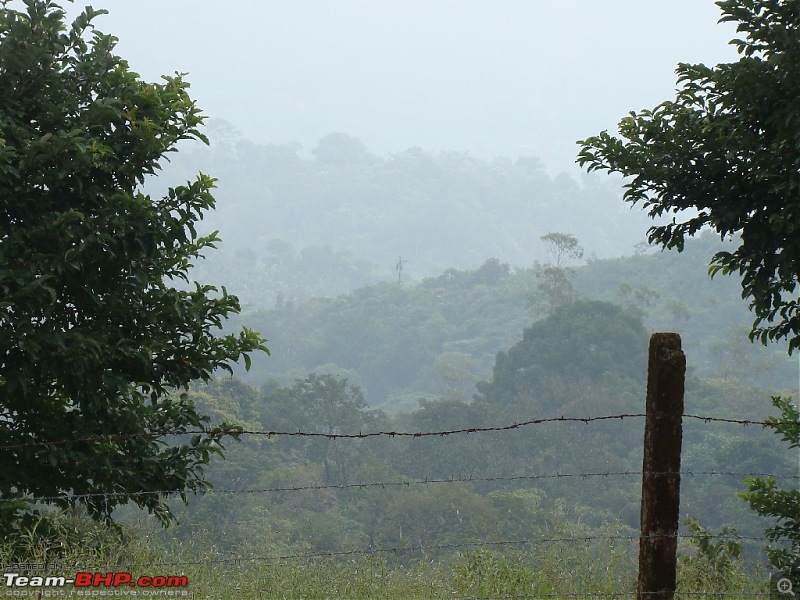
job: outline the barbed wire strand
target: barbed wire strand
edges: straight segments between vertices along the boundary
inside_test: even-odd
[[[456,434],[514,430],[526,426],[552,422],[581,422],[586,423],[597,421],[644,417],[644,413],[633,413],[588,417],[559,417],[532,419],[501,426],[473,427],[436,431],[405,432],[401,431],[378,431],[363,433],[331,433],[302,431],[248,430],[237,428],[206,428],[198,430],[165,430],[153,432],[129,433],[119,433],[81,438],[44,441],[34,441],[11,445],[1,445],[0,450],[36,446],[59,445],[74,443],[87,443],[131,439],[141,437],[154,437],[188,435],[246,435],[272,437],[320,437],[330,439],[362,439],[374,437],[407,437],[412,438],[435,437],[443,437]]]
[[[643,475],[643,471],[602,471],[579,473],[559,473],[530,475],[479,477],[457,477],[414,479],[372,482],[364,482],[344,484],[313,484],[297,486],[245,489],[218,489],[212,488],[197,491],[185,490],[184,493],[190,492],[194,495],[218,494],[245,495],[308,491],[404,487],[416,485],[459,483],[474,483],[528,481],[551,479],[584,479],[596,477],[637,476]],[[147,495],[178,496],[181,492],[173,490],[139,490],[135,491],[101,492],[78,494],[62,494],[56,495],[24,498],[32,502],[46,502],[58,500],[70,501],[98,497],[118,497]],[[704,471],[682,471],[678,474],[684,477],[715,476],[753,477],[769,477],[780,480],[791,479],[800,479],[800,474],[778,474],[762,472]],[[652,476],[673,475],[673,472],[655,472],[648,472]],[[0,503],[17,502],[18,498],[0,499]]]
[[[450,600],[514,600],[526,598],[635,598],[639,596],[651,596],[657,594],[663,595],[664,592],[641,592],[632,591],[628,592],[546,592],[527,594],[504,594],[497,596],[453,596]],[[719,592],[685,591],[678,590],[674,593],[673,598],[679,598],[683,596],[701,596],[717,598],[772,598],[771,592]],[[260,590],[252,590],[261,593],[274,593]]]
[[[557,417],[533,419],[501,426],[469,427],[448,430],[411,432],[395,431],[378,431],[363,433],[330,433],[301,431],[247,430],[239,428],[207,428],[196,430],[168,430],[134,433],[119,433],[70,439],[32,441],[14,444],[0,445],[0,450],[8,450],[31,447],[54,446],[71,444],[116,441],[148,437],[155,438],[170,436],[197,435],[215,436],[222,435],[239,435],[274,437],[318,437],[330,439],[361,439],[377,437],[397,438],[402,437],[412,438],[441,437],[460,434],[509,431],[528,426],[549,423],[588,423],[592,422],[646,417],[645,413],[627,413],[623,414],[586,417]],[[715,422],[736,424],[744,426],[755,425],[774,428],[782,425],[800,426],[800,421],[782,420],[758,421],[687,414],[682,417],[700,420],[709,423]]]
[[[650,592],[639,592],[633,590],[624,592],[598,591],[570,592],[547,592],[519,594],[456,596],[448,597],[452,600],[514,600],[548,598],[618,598],[657,595],[663,595],[662,591]],[[771,598],[770,592],[735,592],[683,591],[677,590],[674,594],[673,598],[679,598],[683,596],[712,596],[716,598]],[[274,594],[276,590],[267,590],[252,588],[247,589],[236,587],[236,591],[254,594]]]
[[[635,535],[583,535],[585,536],[527,538],[518,540],[482,541],[440,544],[404,546],[385,548],[300,553],[274,556],[232,556],[225,558],[214,558],[198,560],[149,562],[145,563],[126,563],[85,565],[79,567],[86,570],[105,569],[180,566],[223,564],[234,566],[246,563],[272,563],[291,560],[325,558],[339,558],[352,556],[391,555],[413,552],[423,552],[435,550],[452,550],[479,547],[492,547],[552,543],[590,542],[595,540],[610,541],[637,542],[645,536]],[[762,542],[769,540],[765,537],[740,536],[742,535],[703,533],[702,537],[711,539]],[[661,539],[669,538],[688,539],[696,537],[694,534],[677,534],[655,535],[646,537]]]
[[[591,598],[596,597],[605,598],[636,597],[640,595],[650,595],[663,594],[663,592],[643,592],[630,591],[626,592],[548,592],[525,594],[514,594],[467,596],[454,597],[450,600],[506,600],[548,598]],[[673,598],[679,598],[683,596],[703,596],[717,598],[726,598],[730,597],[737,598],[771,598],[771,592],[737,592],[683,591],[677,590],[674,594]],[[253,590],[262,593],[273,593],[267,591]]]
[[[800,420],[782,420],[774,419],[758,421],[743,419],[716,417],[691,414],[683,414],[682,417],[692,419],[701,420],[708,423],[713,422],[736,424],[744,426],[752,425],[773,428],[785,425],[796,426],[800,426]]]

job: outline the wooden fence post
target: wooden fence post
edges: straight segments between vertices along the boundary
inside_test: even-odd
[[[680,495],[680,465],[682,434],[682,418],[684,407],[684,384],[686,361],[679,334],[674,333],[654,333],[650,338],[644,440],[638,585],[638,600],[673,600],[676,584],[677,541]]]

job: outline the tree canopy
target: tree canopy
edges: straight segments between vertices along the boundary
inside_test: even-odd
[[[494,366],[491,382],[478,382],[479,397],[486,402],[526,405],[540,396],[548,397],[554,379],[598,381],[608,374],[640,381],[646,371],[645,363],[647,334],[638,313],[607,302],[578,300],[556,310],[549,316],[525,329],[522,339],[508,350],[499,352]]]
[[[797,3],[772,0],[724,0],[716,3],[722,10],[721,22],[734,22],[743,37],[732,41],[742,57],[736,62],[709,67],[702,64],[680,64],[677,69],[679,90],[674,100],[661,103],[655,109],[632,112],[619,123],[619,137],[604,132],[582,141],[578,162],[590,171],[618,172],[627,178],[624,200],[642,205],[652,218],[673,214],[672,221],[649,228],[649,240],[667,248],[683,249],[684,239],[709,226],[724,238],[739,235],[741,242],[734,251],[717,252],[711,261],[710,272],[739,273],[743,292],[756,316],[750,336],[765,343],[776,339],[789,338],[789,352],[800,346],[800,316],[796,294],[800,256],[800,115],[797,100],[800,95],[800,11]]]
[[[575,236],[568,233],[554,232],[550,232],[545,235],[541,236],[541,240],[547,243],[549,247],[549,252],[555,261],[554,267],[562,270],[570,259],[579,259],[583,258],[584,252]]]
[[[160,199],[140,192],[145,177],[157,172],[164,157],[182,140],[206,140],[199,130],[203,120],[181,75],[164,77],[162,83],[143,82],[114,51],[116,38],[96,31],[91,21],[103,12],[87,7],[68,29],[62,8],[48,0],[25,0],[26,11],[13,10],[4,2],[0,18],[0,531],[7,531],[32,498],[44,497],[61,506],[82,502],[94,517],[110,517],[113,508],[130,500],[168,521],[171,517],[163,496],[206,486],[202,465],[220,450],[221,433],[173,438],[164,435],[199,428],[208,423],[183,392],[192,380],[208,380],[213,372],[266,347],[258,334],[245,328],[237,335],[215,335],[228,315],[239,311],[238,299],[209,285],[187,285],[190,263],[218,240],[216,235],[198,236],[194,226],[213,205],[214,179],[201,173],[194,181],[172,188]]]

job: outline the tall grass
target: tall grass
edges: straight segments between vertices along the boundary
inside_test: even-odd
[[[584,544],[555,543],[526,549],[501,552],[480,548],[443,557],[403,561],[389,554],[282,558],[273,554],[272,549],[254,543],[235,554],[218,550],[212,534],[198,529],[189,541],[178,539],[148,523],[115,528],[95,524],[76,514],[60,514],[41,519],[30,531],[0,545],[0,566],[25,563],[50,565],[43,571],[30,574],[73,576],[76,571],[129,571],[135,576],[186,575],[189,582],[187,597],[225,600],[242,598],[287,599],[372,599],[509,598],[604,598],[635,597],[635,545],[602,539]],[[690,548],[679,560],[679,598],[707,599],[769,597],[765,574],[748,572],[738,559],[722,563]]]

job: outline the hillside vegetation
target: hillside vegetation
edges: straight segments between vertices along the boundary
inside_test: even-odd
[[[519,341],[523,330],[542,316],[532,309],[529,298],[541,283],[542,265],[516,270],[491,258],[476,270],[462,271],[451,269],[415,284],[385,282],[365,287],[343,296],[282,303],[270,309],[249,312],[241,319],[269,337],[271,357],[256,359],[248,380],[258,385],[272,378],[285,384],[316,370],[342,375],[363,387],[368,403],[390,409],[414,407],[418,396],[446,396],[468,401],[473,395],[475,382],[489,378],[497,353]],[[681,332],[690,370],[697,375],[776,388],[795,388],[797,365],[777,344],[766,347],[748,342],[746,334],[753,319],[739,295],[738,281],[720,275],[711,280],[707,273],[707,259],[720,248],[720,242],[709,235],[688,243],[684,254],[651,252],[616,259],[592,260],[574,269],[574,285],[578,297],[614,302],[642,315],[647,330]]]
[[[546,311],[530,302],[552,266],[538,264],[519,270],[490,258],[475,270],[449,269],[419,282],[385,281],[337,297],[283,302],[239,317],[268,335],[272,357],[254,362],[250,375],[222,378],[193,390],[190,401],[214,422],[235,422],[248,431],[280,431],[278,436],[245,435],[207,469],[215,489],[172,505],[182,524],[166,533],[154,533],[133,509],[117,516],[133,525],[122,549],[106,539],[97,546],[112,560],[188,564],[196,589],[213,590],[224,599],[246,590],[272,598],[301,588],[320,598],[334,590],[352,598],[545,593],[624,593],[633,590],[640,496],[643,419],[635,417],[587,422],[551,421],[492,431],[413,437],[380,436],[350,439],[285,434],[307,432],[335,435],[382,431],[431,432],[501,427],[536,419],[643,413],[647,338],[655,328],[681,331],[691,368],[686,391],[686,411],[693,414],[760,420],[769,409],[769,397],[792,385],[794,370],[779,348],[754,347],[741,339],[750,319],[733,279],[708,280],[704,263],[719,243],[707,236],[688,245],[684,255],[645,252],[625,258],[596,260],[562,271],[573,286],[570,301]],[[764,591],[761,567],[764,523],[737,497],[748,474],[771,473],[786,487],[796,483],[794,460],[776,438],[765,429],[687,419],[684,424],[680,585],[686,590]],[[68,533],[49,524],[25,551],[32,556]],[[225,583],[230,572],[239,578],[238,588]],[[719,533],[724,541],[706,543]]]
[[[541,287],[545,264],[518,270],[491,258],[474,270],[451,269],[416,283],[384,281],[338,297],[283,303],[242,317],[269,335],[272,357],[254,364],[248,379],[223,379],[194,393],[195,402],[218,420],[229,419],[253,430],[355,433],[370,431],[437,431],[506,425],[534,418],[595,416],[643,412],[647,339],[652,330],[677,330],[682,334],[690,368],[686,399],[686,413],[760,420],[769,409],[769,397],[793,385],[796,365],[779,348],[751,345],[743,334],[751,319],[733,278],[708,279],[705,261],[721,244],[710,235],[690,243],[683,254],[646,251],[630,257],[589,261],[564,271],[576,290],[572,302],[548,312],[531,307],[531,294]],[[210,529],[219,548],[241,553],[255,537],[276,553],[358,552],[412,545],[441,560],[459,553],[463,544],[559,538],[635,537],[638,527],[642,432],[641,419],[587,423],[546,423],[502,431],[417,438],[336,439],[295,437],[249,438],[230,449],[228,460],[211,468],[218,491],[193,500],[183,520]],[[685,420],[683,469],[696,475],[683,478],[681,514],[694,517],[705,527],[759,537],[765,526],[737,496],[746,473],[769,473],[791,478],[794,469],[791,457],[767,429]],[[742,542],[750,561],[760,557],[759,542]]]

